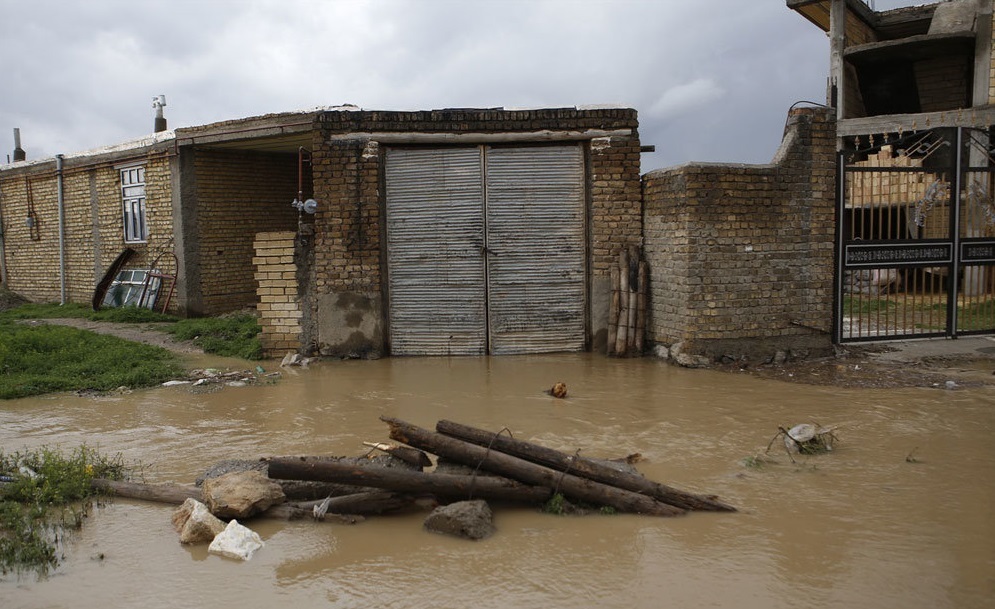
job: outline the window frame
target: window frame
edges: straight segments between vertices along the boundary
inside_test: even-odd
[[[146,197],[146,168],[145,163],[115,167],[118,171],[122,211],[123,235],[125,243],[147,243],[149,238]]]

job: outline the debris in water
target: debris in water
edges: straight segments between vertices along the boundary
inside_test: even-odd
[[[553,385],[553,386],[548,392],[551,396],[562,399],[566,397],[567,393],[567,388],[565,384],[566,383],[558,382]]]
[[[796,425],[789,430],[779,426],[779,431],[771,440],[767,448],[768,453],[774,442],[778,437],[782,437],[786,452],[790,457],[794,454],[804,454],[808,455],[829,452],[833,450],[834,443],[837,439],[834,433],[836,426],[830,427],[823,427],[816,423],[805,423]]]

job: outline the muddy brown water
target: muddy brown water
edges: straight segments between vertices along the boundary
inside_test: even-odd
[[[215,460],[291,454],[362,454],[362,441],[387,439],[381,413],[431,428],[441,417],[495,430],[508,426],[517,437],[600,458],[642,453],[641,471],[651,478],[695,491],[713,493],[742,509],[736,514],[697,514],[669,519],[629,515],[557,517],[526,508],[496,507],[496,536],[476,543],[424,532],[421,514],[373,518],[357,525],[262,521],[249,523],[267,543],[248,564],[208,555],[204,546],[182,547],[170,525],[171,506],[116,499],[96,509],[64,547],[66,559],[49,578],[2,576],[0,602],[3,608],[225,607],[537,607],[552,608],[765,607],[983,608],[995,606],[995,388],[854,390],[791,384],[724,373],[678,369],[653,360],[611,360],[594,354],[537,357],[389,359],[372,362],[329,362],[286,374],[277,384],[196,394],[182,386],[96,398],[59,395],[0,403],[0,443],[5,451],[42,445],[72,447],[82,442],[146,465],[148,480],[190,482]],[[773,450],[774,462],[755,469],[742,460],[762,453],[778,426],[810,421],[842,425],[835,453],[791,461]],[[557,380],[568,384],[569,398],[560,401],[542,393]]]

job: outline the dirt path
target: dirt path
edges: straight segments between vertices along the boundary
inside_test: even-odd
[[[98,333],[112,335],[127,340],[161,347],[179,354],[204,354],[203,350],[189,341],[176,340],[173,336],[159,329],[163,324],[145,323],[128,323],[102,322],[76,318],[54,318],[48,319],[31,320],[23,322],[30,325],[53,324],[69,326]]]

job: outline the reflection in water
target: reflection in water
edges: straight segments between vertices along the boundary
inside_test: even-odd
[[[714,372],[677,369],[653,360],[613,360],[592,354],[539,357],[388,359],[372,362],[330,362],[287,374],[279,383],[196,395],[183,386],[94,399],[60,395],[0,403],[0,445],[6,451],[42,445],[87,443],[145,465],[152,481],[191,481],[215,460],[293,454],[362,455],[362,442],[387,438],[379,415],[396,416],[427,427],[442,417],[494,430],[508,427],[516,437],[595,457],[618,457],[638,451],[646,458],[638,467],[651,478],[701,492],[713,492],[743,510],[736,514],[696,514],[672,520],[633,516],[556,517],[521,508],[496,507],[496,536],[471,543],[424,532],[421,513],[367,520],[362,524],[252,522],[268,545],[246,564],[207,555],[205,547],[181,548],[170,525],[171,507],[119,500],[96,509],[68,550],[65,564],[46,581],[0,577],[2,607],[233,606],[301,605],[423,607],[641,607],[686,606],[793,608],[799,605],[867,607],[988,607],[995,596],[995,399],[990,388],[956,392],[927,390],[846,390],[785,384]],[[774,451],[776,463],[748,469],[741,460],[762,451],[779,426],[809,421],[843,425],[835,453],[791,462]],[[568,399],[559,401],[543,393],[557,380],[568,384]]]

